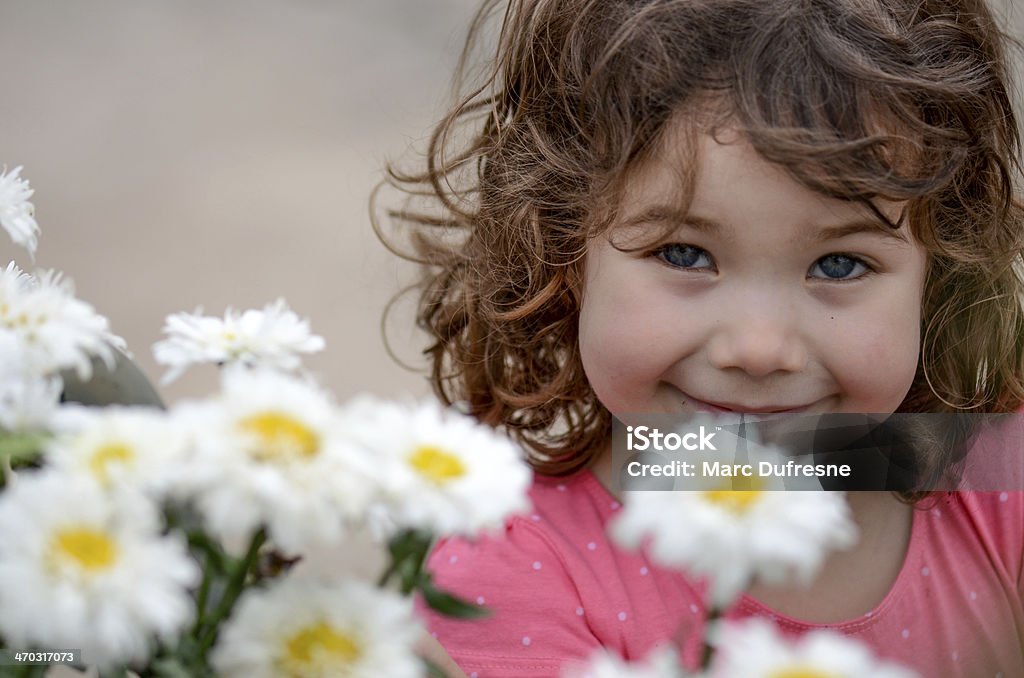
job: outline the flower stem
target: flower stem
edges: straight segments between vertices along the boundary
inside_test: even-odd
[[[400,563],[396,560],[392,559],[388,566],[379,578],[377,582],[377,588],[384,588],[397,571]]]
[[[432,535],[412,530],[407,530],[392,538],[389,543],[390,562],[387,568],[378,581],[378,586],[383,588],[397,575],[400,579],[399,589],[403,595],[408,595],[417,588],[421,579],[422,571],[433,540]]]
[[[719,620],[722,616],[723,612],[720,608],[713,606],[709,608],[708,616],[705,623],[705,629],[702,648],[701,661],[701,672],[705,673],[709,671],[714,652],[714,648],[710,637]]]
[[[244,588],[247,576],[256,563],[259,549],[265,541],[266,536],[264,530],[260,529],[252,538],[248,551],[232,572],[223,596],[216,608],[206,621],[206,628],[200,639],[198,653],[200,658],[204,661],[207,653],[215,640],[222,620],[228,617],[234,605]]]
[[[213,567],[219,573],[224,573],[226,568],[225,563],[226,557],[222,549],[218,543],[201,530],[188,530],[186,533],[189,545],[199,549],[205,554],[207,564]]]
[[[191,636],[198,639],[207,619],[207,607],[210,589],[214,580],[224,575],[227,569],[225,561],[226,557],[219,545],[201,530],[187,530],[186,533],[189,545],[200,552],[196,556],[202,559],[202,567],[203,573],[201,583],[197,593],[196,606],[196,619]]]
[[[193,635],[198,636],[199,632],[203,625],[206,614],[206,608],[212,576],[211,575],[211,557],[207,554],[204,556],[202,580],[198,591],[196,605],[197,614],[195,624],[193,628]]]

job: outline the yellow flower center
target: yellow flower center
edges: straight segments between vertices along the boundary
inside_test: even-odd
[[[11,317],[6,315],[9,309],[5,306],[4,310],[4,314],[6,316],[6,325],[8,328],[15,329],[23,328],[29,326],[29,318],[27,314],[23,312],[16,316]]]
[[[466,467],[458,457],[438,447],[430,445],[420,445],[408,458],[410,465],[423,476],[436,484],[441,485],[466,474]]]
[[[746,491],[716,490],[704,492],[704,498],[711,503],[716,504],[732,512],[740,514],[745,513],[759,498],[759,492],[755,491]]]
[[[726,486],[722,489],[702,492],[705,500],[735,514],[743,514],[747,512],[762,498],[764,483],[758,477],[736,477],[728,480]]]
[[[285,641],[285,655],[280,663],[285,675],[296,678],[317,674],[330,668],[333,675],[347,675],[346,668],[360,659],[363,652],[356,638],[322,621],[303,628]]]
[[[70,562],[89,573],[93,573],[111,568],[117,560],[118,554],[117,544],[110,537],[107,533],[87,527],[62,529],[55,535],[51,548],[51,555],[66,562]]]
[[[793,666],[776,670],[769,674],[768,678],[843,678],[838,674],[828,672],[809,666]]]
[[[297,458],[307,459],[316,455],[319,450],[319,438],[317,433],[295,418],[280,412],[268,411],[249,416],[238,424],[244,432],[252,435],[255,439],[251,453],[257,460],[280,461]]]
[[[125,443],[113,442],[98,447],[89,459],[89,469],[103,484],[107,484],[109,480],[109,471],[111,466],[118,464],[126,466],[134,462],[136,455],[133,449]]]

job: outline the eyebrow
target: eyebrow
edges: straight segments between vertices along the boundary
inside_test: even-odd
[[[639,213],[624,220],[623,225],[632,226],[648,223],[682,226],[686,226],[703,233],[711,234],[729,232],[728,228],[711,219],[683,212],[672,206],[654,205]],[[906,243],[907,240],[902,230],[893,229],[879,220],[870,218],[862,218],[846,223],[819,228],[810,240],[814,242],[824,242],[862,233],[872,234]]]

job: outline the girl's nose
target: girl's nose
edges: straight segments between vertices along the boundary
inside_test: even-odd
[[[792,318],[788,317],[787,312],[767,307],[746,314],[737,307],[716,329],[707,346],[708,359],[714,367],[722,370],[732,368],[741,370],[753,377],[763,377],[776,372],[800,372],[805,368],[808,357],[806,345]]]

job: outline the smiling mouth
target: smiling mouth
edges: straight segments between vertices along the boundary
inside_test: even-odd
[[[801,413],[808,409],[810,405],[785,406],[777,405],[750,406],[741,404],[704,401],[683,393],[685,405],[692,407],[699,412],[717,414],[741,414],[772,415]]]

